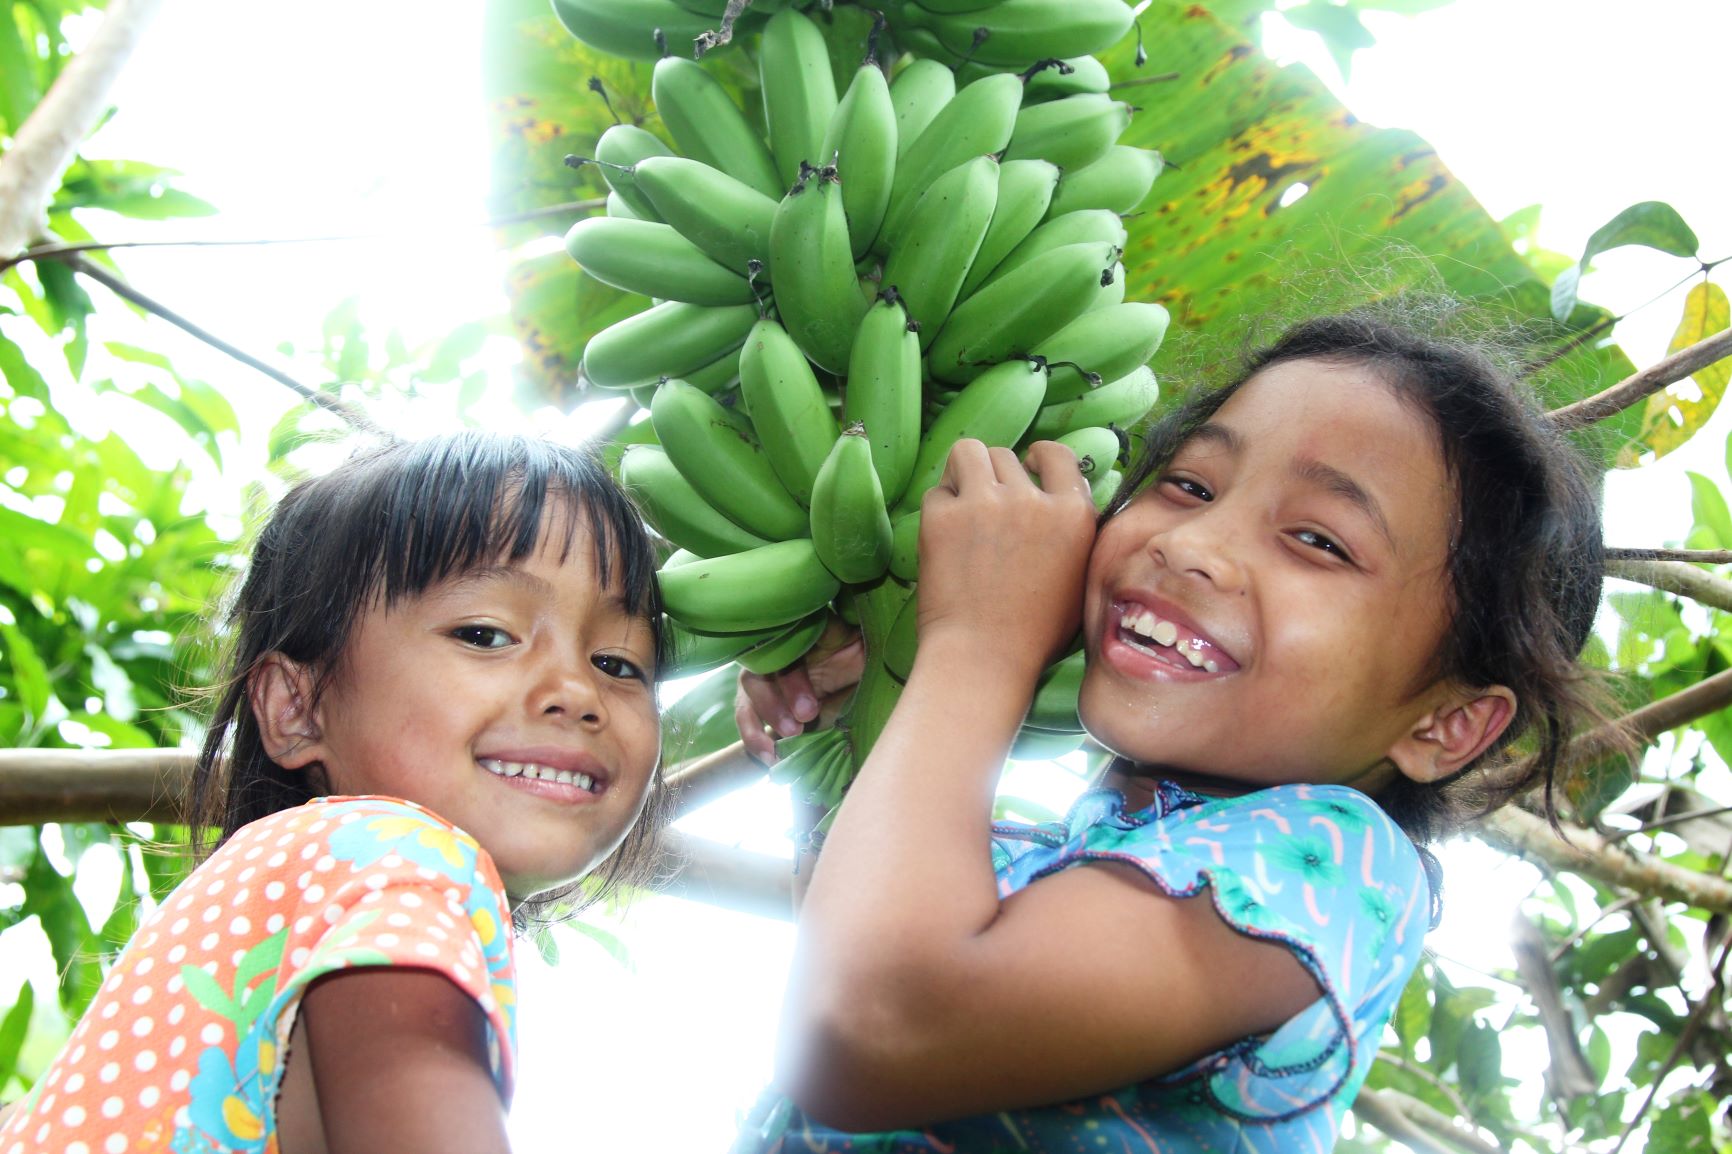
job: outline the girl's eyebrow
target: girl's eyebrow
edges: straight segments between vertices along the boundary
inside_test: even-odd
[[[1347,473],[1317,460],[1306,460],[1296,464],[1294,471],[1296,477],[1331,494],[1344,498],[1364,513],[1393,551],[1397,548],[1386,517],[1375,497],[1363,486]]]
[[[489,565],[474,567],[466,570],[447,584],[444,591],[449,594],[460,593],[471,587],[499,583],[519,586],[531,593],[539,595],[550,595],[554,590],[547,581],[518,567],[510,565]]]

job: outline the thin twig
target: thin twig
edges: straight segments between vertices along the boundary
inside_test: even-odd
[[[1437,1075],[1421,1066],[1409,1061],[1400,1055],[1382,1049],[1375,1060],[1385,1063],[1426,1082],[1448,1099],[1455,1109],[1459,1117],[1472,1124],[1472,1113],[1455,1088],[1444,1081]]]
[[[1167,83],[1181,79],[1183,74],[1177,71],[1167,72],[1121,81],[1116,81],[1109,85],[1109,91],[1124,88],[1144,86],[1163,83]]]
[[[1669,815],[1643,824],[1633,830],[1627,831],[1626,836],[1648,832],[1691,821],[1713,817],[1732,812],[1732,804],[1707,809],[1683,812]]]
[[[1724,971],[1729,952],[1732,952],[1732,938],[1722,944],[1719,957],[1713,969],[1709,987],[1695,1007],[1666,1059],[1653,1076],[1648,1094],[1640,1108],[1627,1124],[1611,1154],[1619,1154],[1656,1100],[1662,1083],[1694,1040],[1708,1012],[1718,1003],[1723,985]]]
[[[1638,901],[1639,897],[1635,895],[1625,895],[1599,910],[1591,920],[1580,927],[1567,938],[1551,950],[1548,960],[1554,965],[1579,944],[1586,935],[1608,918],[1628,909]]]
[[[1516,806],[1507,806],[1479,820],[1475,831],[1484,839],[1508,851],[1600,881],[1617,888],[1688,905],[1708,912],[1732,913],[1732,881],[1685,868],[1625,847],[1591,829],[1567,824],[1562,837],[1545,821]]]
[[[1599,393],[1554,410],[1549,415],[1555,426],[1566,431],[1581,428],[1612,416],[1670,385],[1688,377],[1706,366],[1732,355],[1732,329],[1728,329],[1687,347]]]
[[[282,238],[215,239],[58,243],[37,245],[7,259],[0,259],[0,273],[20,263],[44,260],[63,260],[69,256],[83,253],[124,249],[161,248],[201,248],[246,247],[360,242],[380,240],[408,239],[410,234],[399,231],[372,231]],[[605,207],[606,199],[598,197],[564,203],[507,215],[476,223],[476,227],[497,228],[541,218],[595,210]]]
[[[139,291],[111,273],[76,255],[65,258],[65,263],[76,272],[100,283],[121,297],[158,316],[203,342],[278,382],[306,400],[334,414],[357,431],[381,437],[388,435],[362,411],[321,390],[308,386],[213,334]]]
[[[1732,564],[1732,549],[1699,550],[1664,548],[1607,547],[1605,551],[1606,561],[1669,561],[1696,564]]]

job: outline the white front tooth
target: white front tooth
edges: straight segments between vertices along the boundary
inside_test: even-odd
[[[1169,646],[1174,644],[1178,636],[1176,626],[1170,621],[1161,620],[1154,624],[1148,635],[1160,645]]]
[[[570,771],[560,770],[555,773],[555,779],[558,783],[567,785],[574,784],[574,774]]]
[[[584,774],[578,773],[573,775],[573,783],[579,787],[586,791],[593,791],[594,787],[594,779]]]
[[[1183,654],[1189,663],[1196,667],[1202,667],[1205,659],[1200,651],[1194,647],[1181,647],[1179,651]]]
[[[544,767],[533,764],[526,764],[523,768],[523,775],[540,780],[552,780],[554,775],[553,771]]]
[[[1134,626],[1134,630],[1138,635],[1153,638],[1157,627],[1156,620],[1152,614],[1145,612],[1139,616]]]

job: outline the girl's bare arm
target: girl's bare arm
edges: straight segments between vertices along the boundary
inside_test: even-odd
[[[1242,937],[1224,924],[1207,901],[1171,900],[1135,874],[1113,867],[1073,869],[1043,880],[1001,903],[990,863],[988,830],[995,780],[1043,665],[1077,628],[1084,565],[1093,534],[1093,510],[1073,458],[1059,445],[1036,446],[1029,463],[1044,480],[1037,489],[1011,454],[966,441],[952,457],[945,486],[928,497],[922,517],[921,647],[904,695],[836,820],[807,896],[784,1022],[781,1083],[813,1118],[849,1130],[900,1128],[968,1114],[1061,1101],[1141,1081],[1236,1039],[1271,1029],[1316,998],[1319,988],[1284,948]]]
[[[489,1070],[485,1018],[474,1001],[446,977],[432,971],[392,968],[360,969],[341,972],[321,980],[307,992],[300,1012],[305,1023],[307,1054],[291,1056],[291,1060],[309,1060],[328,1154],[390,1150],[459,1154],[502,1154],[509,1150],[503,1107]]]

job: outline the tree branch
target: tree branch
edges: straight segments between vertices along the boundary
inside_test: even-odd
[[[670,895],[787,922],[793,918],[792,864],[789,860],[747,851],[709,839],[696,837],[669,829],[662,835],[669,854],[678,864],[677,870],[658,889]]]
[[[36,245],[6,259],[0,259],[0,273],[20,263],[44,260],[63,260],[69,256],[90,252],[150,248],[199,248],[248,247],[358,242],[403,238],[406,234],[392,231],[367,232],[296,237],[233,239],[197,239],[193,240],[54,243]],[[507,215],[476,223],[478,227],[497,228],[545,217],[592,211],[605,206],[605,198],[588,198]]]
[[[745,753],[744,744],[738,741],[708,755],[683,762],[665,773],[664,784],[669,793],[672,817],[676,819],[704,806],[718,798],[757,781],[766,774],[765,767]]]
[[[1362,1088],[1351,1107],[1359,1118],[1422,1154],[1504,1154],[1503,1148],[1468,1131],[1425,1103],[1397,1091]]]
[[[1486,841],[1513,854],[1533,858],[1555,868],[1568,870],[1619,888],[1668,901],[1681,902],[1705,911],[1732,914],[1732,881],[1709,874],[1689,870],[1624,847],[1593,830],[1567,824],[1562,837],[1545,821],[1516,806],[1507,806],[1481,819],[1475,830]]]
[[[1653,1077],[1648,1094],[1637,1112],[1626,1125],[1612,1154],[1619,1154],[1656,1100],[1661,1084],[1691,1044],[1709,1013],[1720,1000],[1728,954],[1732,952],[1732,938],[1722,945],[1719,957],[1712,970],[1710,985],[1692,1011],[1672,1050]]]
[[[1732,330],[1726,330],[1691,345],[1597,394],[1551,411],[1550,418],[1557,428],[1567,431],[1581,428],[1612,416],[1671,384],[1684,379],[1710,364],[1732,355]]]
[[[1699,564],[1732,564],[1732,549],[1712,550],[1698,550],[1663,548],[1607,547],[1605,553],[1607,561],[1669,561]]]
[[[1706,606],[1732,612],[1732,581],[1682,562],[1672,561],[1611,561],[1605,567],[1608,576],[1646,585],[1670,593],[1689,598]]]
[[[389,436],[362,411],[321,390],[305,385],[272,366],[225,341],[139,291],[111,273],[77,255],[61,258],[73,270],[104,285],[117,295],[164,319],[192,336],[290,389],[304,399],[334,414],[356,431],[382,437]]]
[[[80,144],[96,125],[107,104],[107,94],[163,0],[111,0],[100,24],[85,47],[66,64],[47,93],[15,133],[13,145],[0,159],[0,256],[10,256],[26,245],[42,228],[44,212]]]

